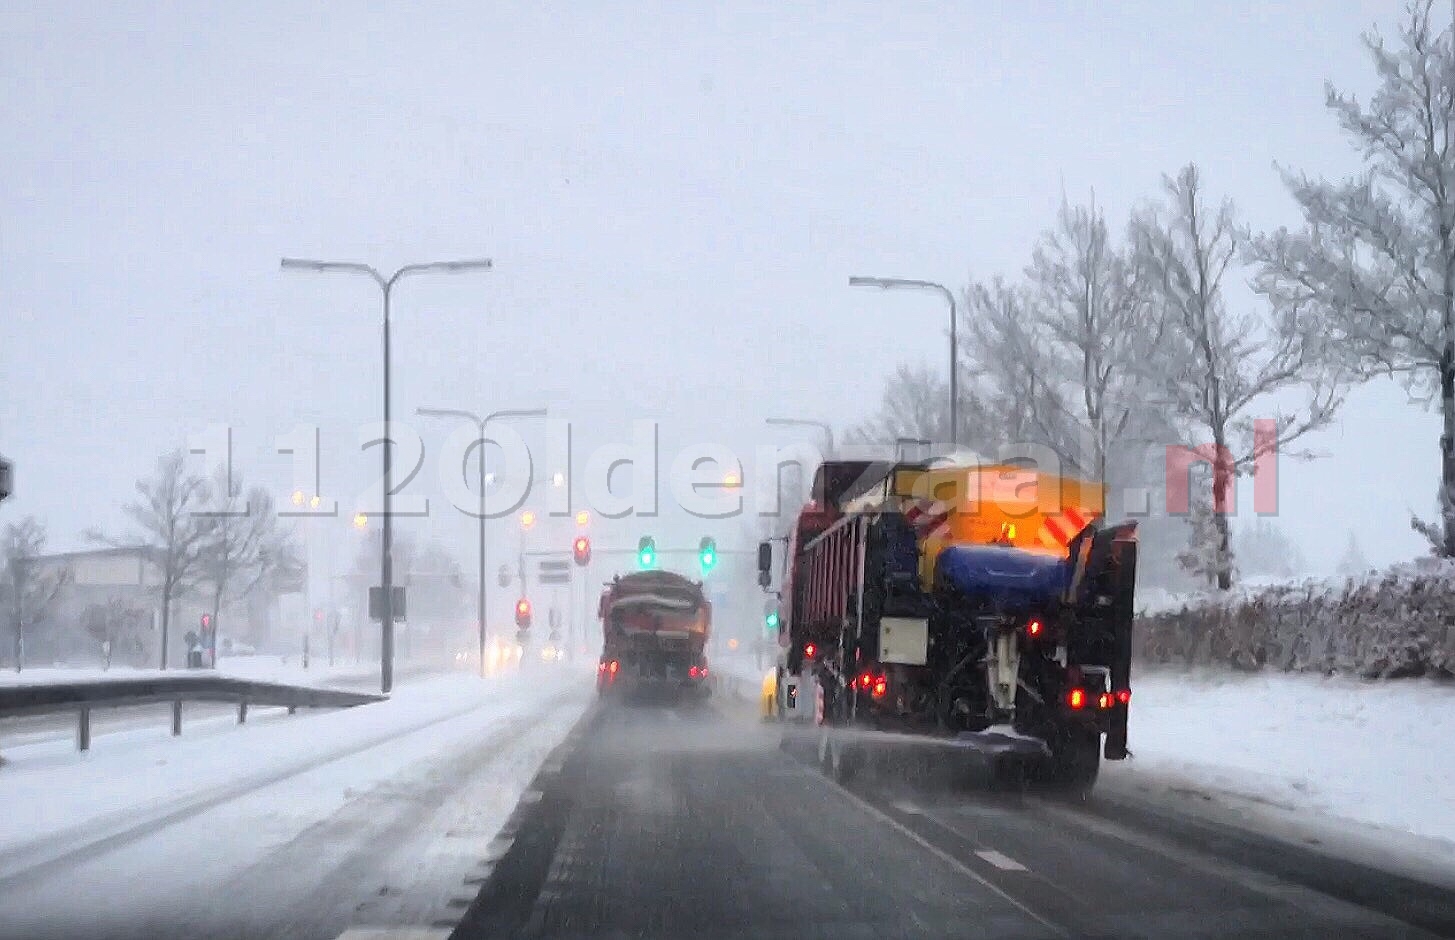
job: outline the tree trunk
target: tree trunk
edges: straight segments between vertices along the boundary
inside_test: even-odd
[[[1231,489],[1236,483],[1232,468],[1228,464],[1228,453],[1219,436],[1213,471],[1213,521],[1216,533],[1215,570],[1217,588],[1221,591],[1230,590],[1232,582],[1232,556],[1229,517]]]
[[[1445,557],[1455,557],[1455,336],[1447,340],[1439,365],[1443,431],[1441,439],[1441,477],[1440,508],[1443,525],[1443,542],[1441,554]]]

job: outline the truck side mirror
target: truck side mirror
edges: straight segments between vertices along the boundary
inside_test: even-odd
[[[761,542],[758,547],[758,581],[761,586],[767,588],[771,583],[772,547],[771,541],[766,540]]]

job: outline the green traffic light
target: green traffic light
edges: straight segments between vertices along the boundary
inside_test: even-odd
[[[779,624],[779,614],[775,611],[767,614],[765,618],[765,622],[768,629],[776,629]]]
[[[699,548],[699,562],[702,569],[705,573],[711,570],[715,565],[717,560],[715,546],[715,541],[710,538],[706,537],[701,540]]]
[[[643,569],[648,569],[653,567],[655,563],[655,544],[653,539],[649,537],[643,537],[639,540],[638,557],[638,566]]]

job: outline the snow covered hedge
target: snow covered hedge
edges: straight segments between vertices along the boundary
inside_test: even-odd
[[[1455,677],[1455,565],[1427,560],[1361,579],[1287,583],[1247,589],[1221,597],[1202,596],[1179,605],[1143,610],[1137,620],[1135,634],[1139,664],[1220,665],[1246,671],[1268,670],[1350,674],[1368,678]]]

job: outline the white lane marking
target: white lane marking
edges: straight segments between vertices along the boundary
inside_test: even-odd
[[[353,927],[338,936],[337,940],[446,940],[452,933],[452,929],[436,928],[383,927],[376,928],[367,927]]]
[[[1013,859],[995,850],[976,850],[975,854],[983,860],[1002,870],[1009,871],[1028,871],[1026,867]]]
[[[913,803],[906,801],[897,801],[890,804],[898,811],[910,815],[924,815],[924,811],[920,807]]]
[[[837,792],[844,798],[872,817],[890,826],[914,842],[964,876],[979,884],[1058,936],[1067,937],[1073,936],[1069,931],[1038,913],[996,885],[949,853],[930,842],[922,836],[847,789],[819,773],[797,765],[797,770],[804,775],[819,781]]]

